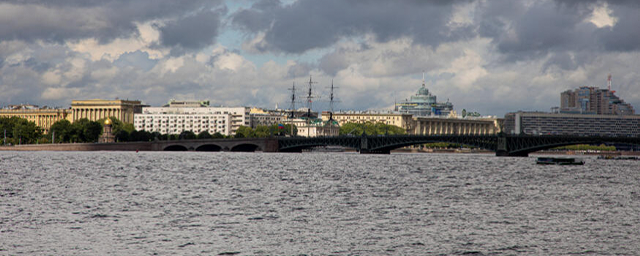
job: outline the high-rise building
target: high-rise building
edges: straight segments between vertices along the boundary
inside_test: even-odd
[[[633,106],[625,102],[613,93],[615,92],[608,89],[602,89],[595,87],[581,87],[574,90],[568,90],[561,93],[561,102],[560,113],[583,114],[612,115],[634,115],[635,113]]]

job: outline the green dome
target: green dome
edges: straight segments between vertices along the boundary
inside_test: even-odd
[[[429,93],[428,89],[424,86],[422,86],[419,90],[417,94],[420,95],[429,95]]]

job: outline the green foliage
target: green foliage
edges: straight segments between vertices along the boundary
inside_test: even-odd
[[[73,130],[73,128],[71,122],[65,119],[56,122],[51,125],[50,129],[50,133],[54,135],[55,141],[59,143],[64,142],[70,142]]]
[[[383,123],[377,123],[367,122],[365,123],[349,123],[343,124],[340,128],[340,135],[349,135],[347,134],[356,135],[361,135],[365,130],[367,135],[402,135],[407,133],[400,127],[392,125],[388,125]]]
[[[217,139],[224,138],[226,137],[219,132],[217,132],[213,134],[212,137],[213,139]]]
[[[438,142],[434,143],[429,143],[421,145],[422,147],[427,148],[459,148],[464,147],[468,148],[469,146],[459,144],[455,143],[441,142]]]
[[[255,137],[255,133],[253,129],[249,127],[245,126],[240,126],[236,131],[235,139],[236,138],[250,138]]]
[[[82,118],[73,123],[71,127],[71,133],[77,138],[76,142],[97,142],[98,139],[103,129],[102,125],[98,122],[89,120],[85,118]]]
[[[41,138],[43,133],[41,128],[37,127],[34,122],[30,122],[26,119],[17,117],[12,117],[8,118],[2,117],[0,120],[0,135],[4,140],[4,133],[6,129],[7,143],[18,144],[25,144],[36,143],[40,137]]]
[[[615,146],[607,146],[603,144],[599,145],[598,145],[578,144],[580,145],[574,145],[564,146],[555,148],[553,149],[560,150],[565,150],[582,151],[586,151],[590,150],[597,151],[616,151],[616,150]]]
[[[184,131],[177,137],[181,140],[187,140],[196,139],[197,137],[195,133],[191,131]]]
[[[207,131],[204,131],[200,132],[197,136],[198,139],[211,139],[212,137],[212,135]]]

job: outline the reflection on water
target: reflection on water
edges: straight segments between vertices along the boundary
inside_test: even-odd
[[[491,255],[536,254],[634,254],[639,250],[640,198],[640,161],[610,161],[587,158],[584,166],[536,166],[534,158],[499,158],[491,155],[427,154],[362,155],[351,153],[306,154],[195,152],[0,152],[0,254],[91,255],[115,254],[120,255],[156,255],[339,254],[382,255],[479,254]]]

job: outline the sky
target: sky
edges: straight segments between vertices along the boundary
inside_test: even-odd
[[[421,86],[424,72],[426,88],[441,101],[451,101],[458,113],[464,110],[500,116],[513,111],[546,111],[560,104],[560,92],[582,86],[606,87],[608,74],[612,75],[612,91],[636,108],[640,108],[640,0],[434,0],[430,1],[342,0],[267,0],[251,1],[197,0],[185,1],[163,0],[2,0],[0,7],[0,105],[25,104],[68,108],[72,100],[89,99],[118,99],[141,100],[144,104],[159,106],[171,100],[210,100],[211,105],[289,108],[293,83],[302,99],[311,75],[314,81],[314,110],[328,110],[329,86],[335,85],[336,110],[391,110],[394,104],[413,96]],[[296,107],[304,106],[305,102],[297,101]]]

